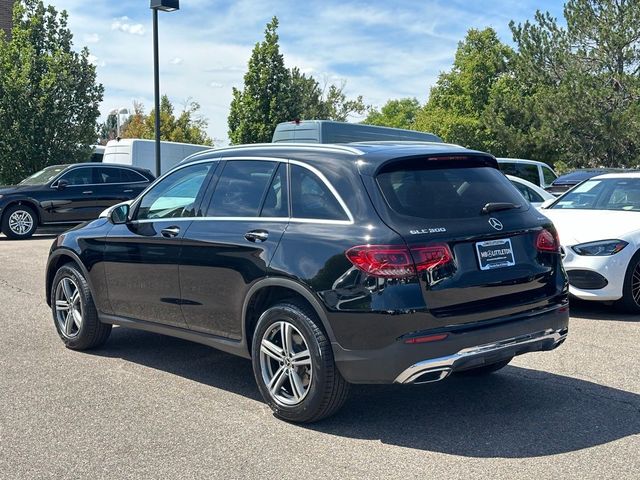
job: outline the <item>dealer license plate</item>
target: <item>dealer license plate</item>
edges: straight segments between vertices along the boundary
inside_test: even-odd
[[[491,269],[507,267],[515,265],[515,261],[511,239],[498,239],[500,240],[495,240],[480,242],[476,243],[476,249],[481,271],[482,270],[491,270]]]

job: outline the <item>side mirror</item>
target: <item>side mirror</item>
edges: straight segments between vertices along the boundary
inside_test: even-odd
[[[554,199],[550,199],[546,200],[541,204],[539,208],[544,209],[545,209],[552,205],[556,200],[555,197]]]
[[[69,185],[69,181],[64,179],[60,179],[57,183],[56,188],[59,190],[63,190]]]
[[[127,223],[129,219],[130,207],[129,203],[124,203],[116,206],[112,210],[109,218],[113,224],[123,224]]]

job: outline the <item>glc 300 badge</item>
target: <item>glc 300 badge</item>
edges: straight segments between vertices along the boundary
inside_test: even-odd
[[[498,219],[491,217],[488,221],[489,224],[495,229],[499,231],[500,231],[503,229],[503,225]]]

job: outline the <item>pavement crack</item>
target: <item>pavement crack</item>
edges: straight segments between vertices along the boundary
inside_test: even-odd
[[[33,293],[11,284],[6,280],[2,279],[0,279],[0,287],[3,287],[13,291],[16,292],[29,296],[34,296],[35,294]]]

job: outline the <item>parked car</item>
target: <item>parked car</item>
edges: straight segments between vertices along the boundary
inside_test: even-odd
[[[628,311],[640,312],[640,173],[613,173],[593,177],[566,193],[548,208],[542,210],[545,216],[551,219],[558,229],[564,257],[564,266],[568,275],[571,294],[584,300],[616,302]]]
[[[133,198],[144,190],[155,177],[145,169],[104,165],[99,163],[83,163],[79,164],[50,166],[25,179],[17,185],[0,187],[0,223],[2,232],[10,239],[23,239],[32,236],[39,227],[66,227],[97,218],[104,209],[125,200]]]
[[[525,199],[535,207],[540,207],[545,201],[554,200],[555,197],[540,187],[524,179],[510,175],[506,175],[506,176],[514,186],[518,189]]]
[[[601,168],[597,169],[578,169],[562,175],[557,178],[546,190],[555,196],[559,196],[584,181],[596,176],[613,172],[622,172],[625,170],[619,169],[610,169]]]
[[[502,158],[497,158],[501,171],[506,175],[511,175],[528,181],[543,188],[548,188],[557,177],[556,173],[545,163],[537,161],[524,159]]]
[[[132,166],[142,168],[154,172],[156,171],[155,158],[155,142],[152,140],[140,139],[121,139],[109,141],[104,150],[102,161],[104,163]],[[161,144],[161,173],[169,171],[184,159],[192,154],[212,149],[212,146],[163,141]]]
[[[283,122],[277,125],[272,138],[272,143],[307,143],[340,144],[367,141],[392,141],[435,142],[442,143],[442,139],[435,134],[404,129],[325,120],[296,120],[298,121]]]
[[[114,324],[181,337],[251,359],[259,391],[277,416],[293,422],[315,421],[334,413],[346,399],[349,383],[425,383],[441,380],[454,372],[479,375],[493,372],[507,365],[516,354],[554,349],[564,341],[568,330],[567,286],[554,227],[549,220],[528,204],[501,173],[493,156],[447,144],[375,144],[338,145],[270,144],[219,149],[191,157],[152,185],[131,204],[120,205],[103,218],[71,231],[54,242],[46,269],[46,295],[58,334],[68,349],[85,350],[105,343]]]

